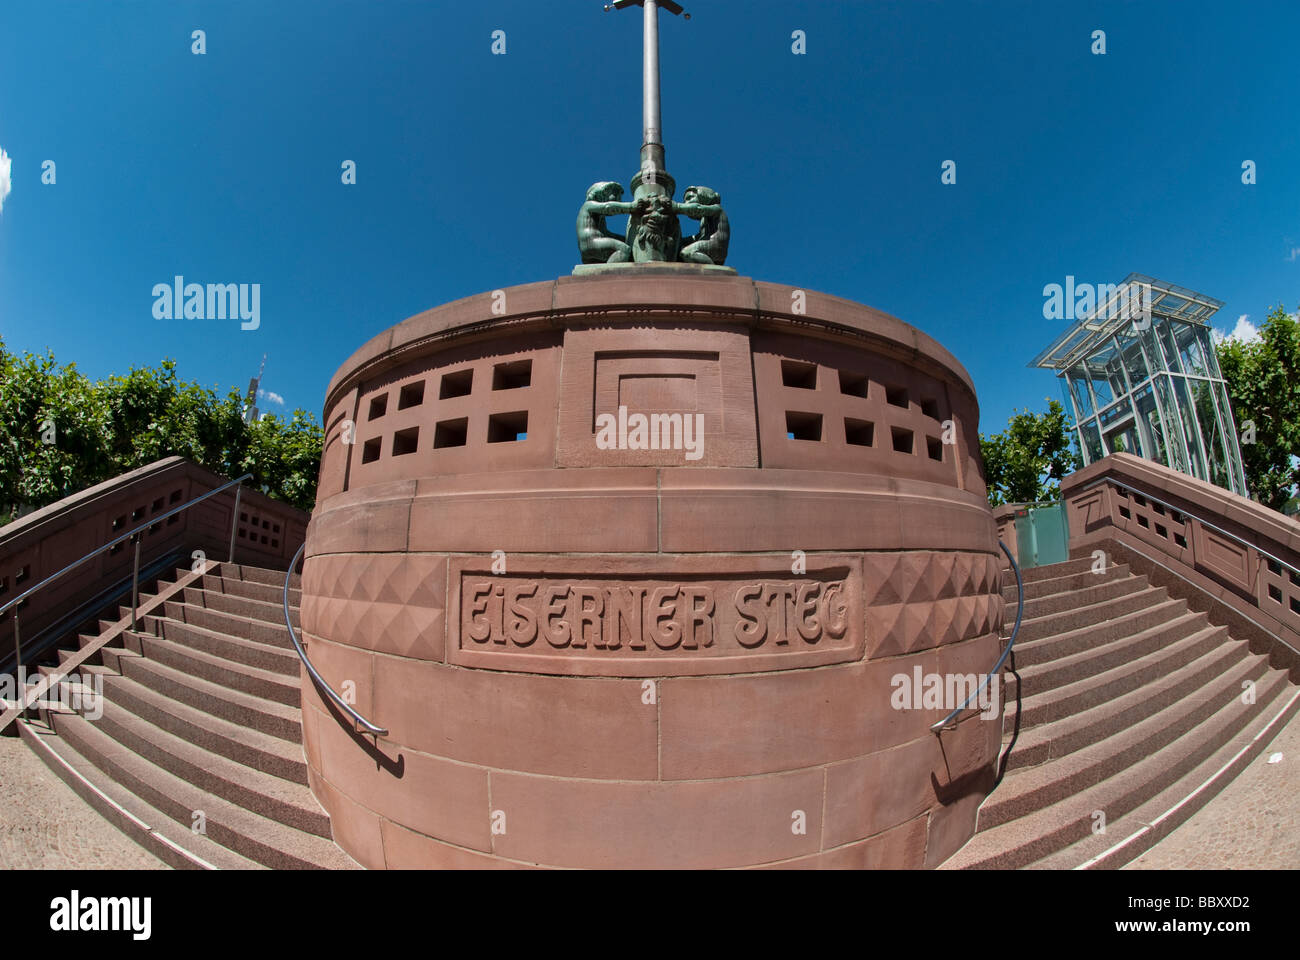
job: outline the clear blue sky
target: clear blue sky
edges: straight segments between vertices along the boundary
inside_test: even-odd
[[[573,223],[586,186],[598,179],[629,181],[640,147],[640,10],[603,13],[600,0],[494,0],[490,2],[6,0],[0,15],[0,146],[11,158],[12,191],[0,211],[0,334],[12,350],[46,350],[96,377],[175,357],[183,377],[218,387],[243,386],[269,352],[264,387],[319,415],[327,382],[340,363],[372,335],[427,307],[489,289],[567,275],[577,259]],[[1300,2],[875,2],[871,0],[689,0],[690,22],[662,14],[664,126],[668,165],[680,184],[703,183],[720,190],[734,229],[729,263],[748,276],[825,291],[885,309],[934,336],[966,365],[978,386],[984,431],[1001,430],[1012,410],[1058,396],[1054,376],[1024,366],[1062,324],[1042,319],[1043,285],[1061,281],[1116,282],[1136,270],[1225,300],[1216,325],[1230,330],[1241,313],[1258,322],[1272,303],[1300,304]],[[261,283],[261,329],[244,333],[234,321],[154,320],[152,287],[179,274],[192,281]],[[342,161],[357,162],[357,186],[340,184]],[[191,54],[191,30],[206,30],[206,55]],[[1242,160],[1256,161],[1258,184],[1241,184]],[[506,30],[507,54],[491,55],[493,30]],[[793,30],[806,31],[807,55],[791,54]],[[1106,31],[1107,54],[1091,54],[1093,29]],[[957,161],[957,184],[941,185],[940,166]],[[41,185],[42,161],[55,160],[57,183]]]

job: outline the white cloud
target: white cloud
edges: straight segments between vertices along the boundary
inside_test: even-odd
[[[5,200],[11,191],[11,157],[5,152],[3,148],[0,148],[0,211],[2,211]]]
[[[1300,247],[1292,247],[1287,258],[1288,262],[1294,262],[1300,259]]]
[[[1212,330],[1213,339],[1216,343],[1228,339],[1234,339],[1243,342],[1249,342],[1258,338],[1258,328],[1248,320],[1248,314],[1241,314],[1238,319],[1235,328],[1229,333],[1225,333],[1217,328]]]
[[[285,406],[285,401],[283,397],[277,393],[259,388],[257,392],[259,398],[281,406]]]

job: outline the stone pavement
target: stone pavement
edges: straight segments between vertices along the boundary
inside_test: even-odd
[[[1292,717],[1278,734],[1238,777],[1186,822],[1124,869],[1300,869],[1300,713]],[[1279,751],[1283,756],[1279,763],[1269,764],[1268,758]]]
[[[60,779],[17,737],[0,736],[0,870],[25,869],[167,869],[166,865],[130,839],[101,816]]]

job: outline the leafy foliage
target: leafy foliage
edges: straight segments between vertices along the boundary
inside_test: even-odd
[[[987,436],[980,433],[980,445],[984,461],[989,500],[992,505],[1035,502],[1054,499],[1059,495],[1059,481],[1082,464],[1072,447],[1069,420],[1060,402],[1049,398],[1047,413],[1035,414],[1027,409],[1012,416],[1005,431]]]
[[[42,506],[164,457],[178,454],[220,475],[235,477],[251,471],[254,486],[265,489],[268,495],[308,511],[313,507],[324,433],[311,414],[296,409],[288,421],[271,414],[249,425],[243,421],[243,397],[237,388],[222,396],[196,383],[177,380],[175,361],[165,360],[156,368],[131,369],[128,374],[92,382],[71,363],[58,367],[53,355],[11,354],[0,338],[0,524],[7,523],[18,504]]]
[[[1300,455],[1300,324],[1278,304],[1259,328],[1259,338],[1246,343],[1231,338],[1218,343],[1216,350],[1238,430],[1246,482],[1253,498],[1278,511],[1296,492],[1300,469],[1292,459]],[[1253,436],[1248,426],[1254,425]]]

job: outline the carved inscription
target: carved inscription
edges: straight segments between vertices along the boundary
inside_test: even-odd
[[[846,637],[849,613],[843,581],[755,581],[736,584],[672,583],[657,585],[614,583],[569,583],[519,579],[503,582],[499,579],[466,579],[462,597],[462,646],[528,648],[537,645],[562,650],[646,652],[732,650],[741,653],[765,647],[803,647]]]
[[[474,558],[452,560],[448,662],[490,669],[563,675],[646,677],[785,670],[861,659],[866,643],[861,560],[855,556],[821,555],[791,575],[786,556],[775,562],[736,557],[678,557],[667,568],[663,562],[636,558],[602,558],[599,574],[580,558],[547,558],[544,569],[511,569],[509,574],[494,574],[484,561]]]

